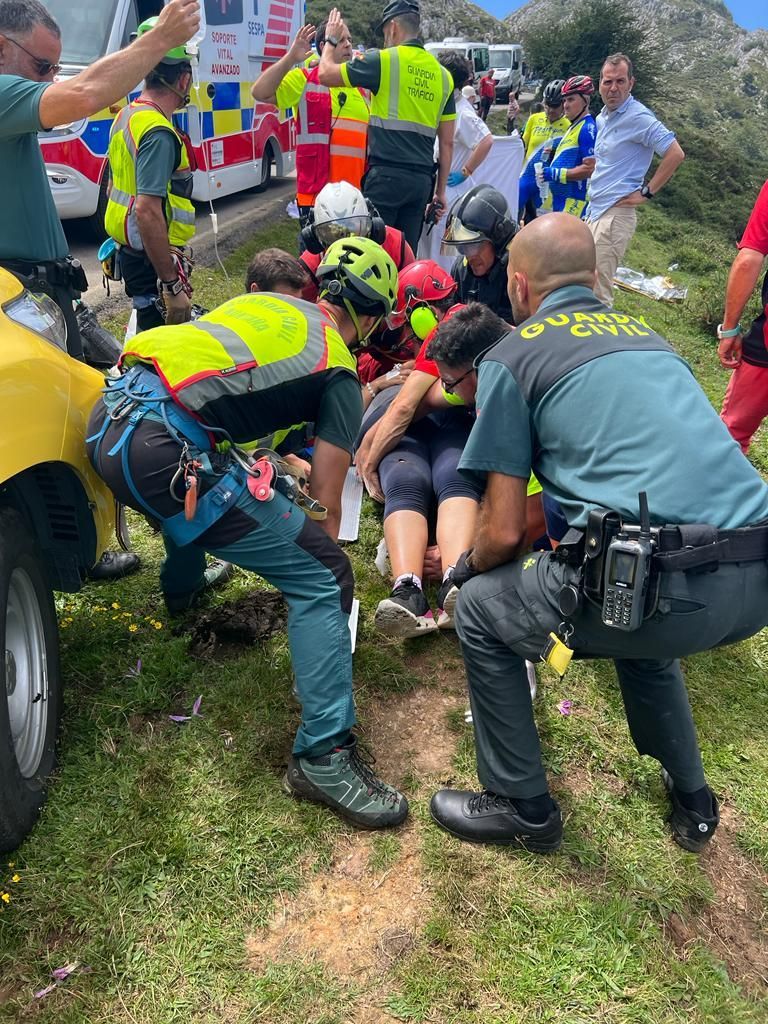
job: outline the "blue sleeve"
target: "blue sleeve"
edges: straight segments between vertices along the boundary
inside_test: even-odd
[[[670,130],[660,121],[652,115],[649,110],[648,115],[648,123],[644,125],[641,138],[643,145],[653,149],[657,156],[661,157],[665,154],[676,137],[674,132]]]
[[[36,133],[43,130],[39,115],[39,107],[42,93],[52,84],[35,82],[13,75],[0,75],[0,138],[8,138],[29,133]]]
[[[513,375],[503,364],[493,361],[483,361],[479,369],[476,402],[476,420],[459,463],[459,470],[467,476],[484,481],[488,472],[495,472],[528,480],[530,476],[533,450],[530,412]]]
[[[595,147],[597,132],[597,128],[593,119],[588,118],[582,126],[579,136],[579,159],[578,164],[582,164],[585,158],[594,156]]]

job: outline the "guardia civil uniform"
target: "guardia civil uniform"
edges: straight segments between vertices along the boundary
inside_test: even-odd
[[[297,756],[315,756],[346,740],[354,723],[349,615],[354,587],[349,559],[317,524],[278,490],[270,501],[258,501],[222,441],[244,444],[313,420],[315,436],[351,453],[363,412],[354,359],[331,318],[319,307],[285,296],[262,293],[235,298],[195,322],[147,330],[127,342],[120,362],[125,376],[110,385],[92,413],[87,440],[90,460],[120,501],[159,523],[173,547],[186,549],[189,579],[173,581],[180,592],[199,589],[204,551],[257,573],[282,591],[289,606],[288,629],[294,673],[304,712],[293,749]],[[198,508],[190,520],[184,513],[185,484],[182,469],[190,455],[200,461]]]
[[[367,89],[372,93],[368,136],[368,170],[363,183],[363,194],[374,206],[387,225],[400,229],[413,250],[417,248],[425,211],[433,193],[434,144],[438,128],[442,123],[456,121],[452,76],[424,47],[420,39],[413,39],[400,46],[380,50],[372,49],[339,67],[346,85]],[[398,14],[417,11],[414,4],[398,0],[391,0],[384,12],[384,23]]]
[[[646,491],[652,524],[660,527],[659,602],[638,629],[629,633],[602,624],[601,605],[586,597],[570,621],[568,643],[577,657],[614,659],[631,735],[639,752],[658,759],[677,791],[696,794],[707,786],[679,658],[753,635],[768,622],[768,525],[768,486],[739,450],[683,359],[644,323],[604,307],[586,287],[566,287],[549,294],[537,312],[488,352],[479,366],[476,421],[458,468],[481,481],[491,472],[526,479],[533,470],[547,493],[561,504],[570,526],[583,529],[591,508],[616,509],[627,523],[639,523],[638,492]],[[462,586],[456,608],[456,625],[469,680],[479,779],[487,792],[508,800],[539,800],[548,790],[523,661],[540,659],[550,632],[563,632],[558,600],[564,586],[575,581],[578,569],[560,561],[556,552],[535,552],[476,576]],[[478,841],[505,842],[503,825],[492,800],[465,800],[444,790],[433,798],[435,818],[450,831]],[[552,811],[532,849],[555,849],[563,827]],[[718,821],[715,812],[697,821],[702,845]]]

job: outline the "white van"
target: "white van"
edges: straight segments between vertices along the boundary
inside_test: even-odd
[[[489,57],[489,44],[482,42],[476,42],[467,40],[462,37],[448,37],[441,42],[426,42],[425,49],[439,59],[440,54],[450,52],[457,52],[463,55],[470,63],[476,75],[481,75],[490,68]]]
[[[501,102],[507,102],[510,94],[519,91],[521,84],[522,57],[523,51],[522,45],[513,43],[506,44],[493,44],[489,45],[490,66],[493,70],[493,75],[496,91],[496,101]]]
[[[280,117],[275,106],[254,102],[249,89],[264,65],[284,55],[304,19],[304,0],[204,0],[208,32],[200,47],[200,89],[192,89],[192,101],[183,114],[175,115],[179,126],[189,134],[197,159],[193,199],[203,201],[265,184],[273,172],[279,176],[290,173],[295,166],[296,132],[294,119]],[[54,200],[61,219],[89,217],[96,229],[101,228],[106,205],[107,153],[111,124],[122,103],[91,117],[56,128],[39,136]],[[45,5],[62,28],[62,76],[73,75],[102,56],[125,47],[139,24],[162,10],[163,0],[45,0]]]

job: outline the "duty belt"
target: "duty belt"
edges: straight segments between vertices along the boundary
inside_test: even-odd
[[[730,530],[719,530],[707,524],[669,525],[658,529],[658,548],[654,557],[655,567],[662,572],[687,571],[696,570],[700,572],[714,571],[719,564],[768,560],[768,522]]]

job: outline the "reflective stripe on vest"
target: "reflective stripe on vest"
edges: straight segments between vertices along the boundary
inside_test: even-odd
[[[222,397],[259,392],[327,369],[338,368],[356,375],[356,362],[331,320],[319,307],[292,297],[267,293],[255,293],[234,298],[193,323],[157,328],[138,334],[127,342],[120,361],[121,368],[143,363],[153,365],[168,390],[182,407],[197,414],[210,402]]]
[[[448,71],[430,54],[418,47],[400,46],[380,50],[381,76],[379,90],[372,98],[370,126],[399,131],[408,131],[434,139],[445,107],[453,91],[453,81]],[[417,75],[416,68],[424,73]]]
[[[110,130],[109,158],[112,183],[105,216],[105,225],[108,232],[118,243],[140,251],[144,248],[135,215],[136,191],[136,161],[141,140],[148,132],[158,128],[171,129],[180,143],[180,160],[169,181],[164,209],[168,230],[169,244],[180,247],[186,245],[195,234],[195,211],[190,199],[192,180],[192,172],[186,147],[170,121],[152,105],[136,102],[126,106],[117,116]]]

